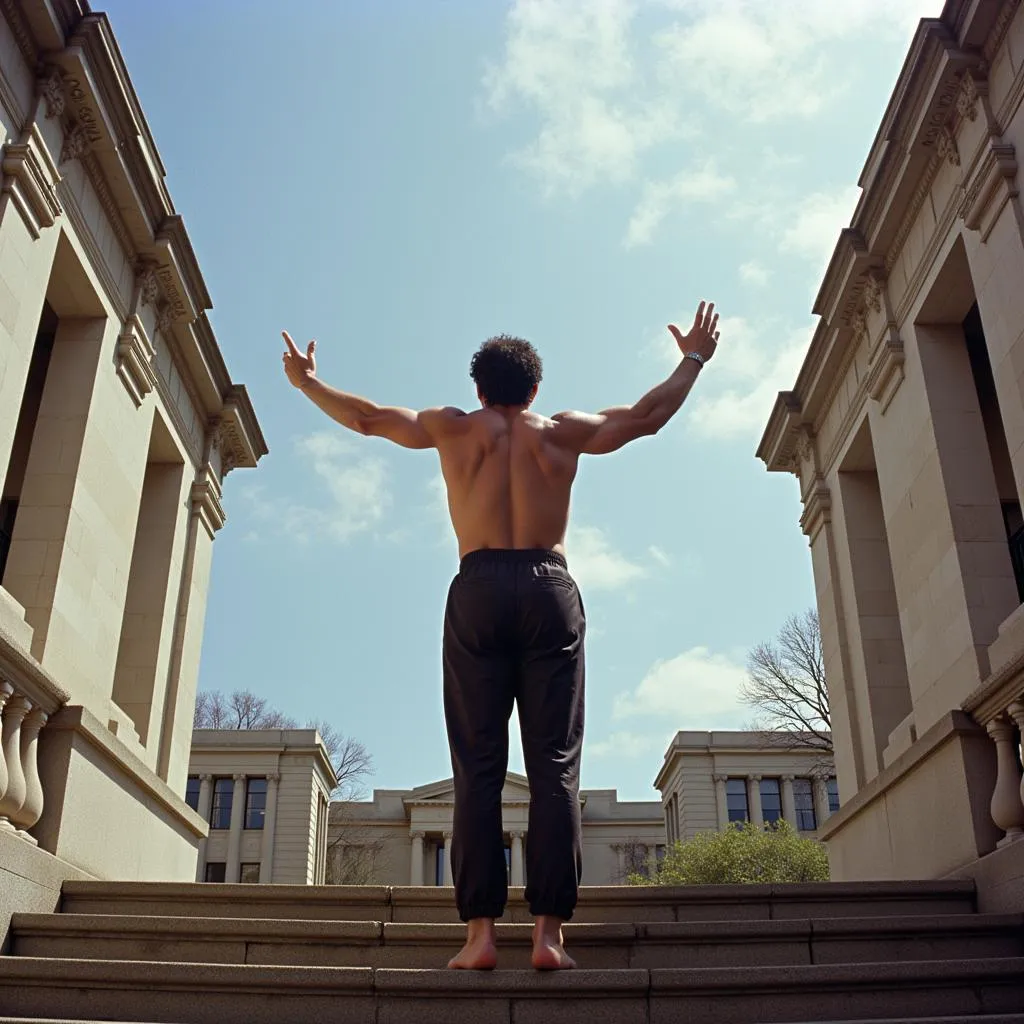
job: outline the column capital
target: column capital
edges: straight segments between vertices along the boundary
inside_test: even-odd
[[[792,783],[795,779],[795,774],[789,773],[780,776],[782,781]]]
[[[281,777],[280,773],[267,773],[265,777],[268,783],[277,783],[280,781]]]
[[[721,782],[722,783],[727,782],[729,778],[729,775],[722,773],[715,773],[713,776],[713,780],[717,783]]]
[[[425,832],[422,830],[414,830],[410,832],[410,838],[415,841],[416,840],[422,841],[425,837]]]
[[[248,776],[244,773],[235,773],[232,777],[236,783],[240,781],[244,781]]]
[[[210,782],[214,777],[212,773],[202,773],[198,776],[201,782]]]
[[[525,836],[525,830],[514,830],[510,832],[510,837],[514,839],[522,840]]]
[[[760,782],[762,779],[762,775],[758,773],[751,773],[747,775],[747,780],[754,782]]]
[[[446,843],[450,841],[453,834],[452,830],[444,830],[442,834]]]

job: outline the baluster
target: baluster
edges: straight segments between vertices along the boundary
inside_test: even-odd
[[[0,741],[0,800],[4,799],[9,783],[9,776],[2,741]],[[4,681],[0,681],[0,721],[2,721],[3,711],[9,699],[14,693],[13,688],[10,684]]]
[[[999,846],[1024,838],[1024,804],[1021,797],[1021,771],[1015,746],[1015,725],[1008,718],[999,718],[988,723],[987,730],[996,747],[997,761],[997,777],[990,805],[992,821],[1007,834]]]
[[[31,709],[31,704],[24,696],[17,694],[7,702],[3,715],[2,744],[8,772],[8,784],[6,792],[0,800],[0,829],[7,831],[17,831],[11,820],[20,809],[24,801],[26,793],[26,783],[21,756],[20,734],[23,721]]]
[[[1024,701],[1019,700],[1012,703],[1008,708],[1008,712],[1017,726],[1019,735],[1018,742],[1024,738]],[[1022,777],[1020,791],[1020,798],[1023,805],[1024,803],[1024,777]],[[1021,753],[1021,747],[1017,746],[1014,751],[1017,755]]]
[[[18,827],[23,838],[33,843],[37,842],[27,831],[37,823],[42,813],[44,802],[44,795],[38,772],[38,737],[49,716],[40,708],[36,706],[22,723],[20,743],[21,761],[25,778],[25,798],[19,810],[10,817]]]

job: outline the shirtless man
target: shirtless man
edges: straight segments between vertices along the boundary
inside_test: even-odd
[[[509,718],[517,704],[530,794],[526,898],[534,919],[532,964],[542,970],[575,967],[563,947],[562,924],[573,916],[581,872],[579,773],[584,721],[584,608],[563,554],[571,491],[580,455],[608,454],[641,437],[657,433],[680,408],[705,362],[715,353],[718,337],[715,307],[701,302],[688,335],[669,325],[682,357],[674,372],[635,403],[593,414],[565,412],[549,418],[530,410],[541,379],[541,360],[529,342],[504,336],[488,340],[473,357],[471,371],[482,407],[469,413],[450,407],[420,411],[382,406],[323,384],[316,376],[314,341],[303,354],[285,332],[284,366],[288,379],[330,417],[355,432],[384,438],[410,449],[438,449],[461,560],[446,601],[443,643],[444,706],[455,784],[452,861],[457,908],[468,927],[467,943],[449,967],[491,970],[496,964],[495,922],[504,912],[507,894],[500,798],[507,771]]]

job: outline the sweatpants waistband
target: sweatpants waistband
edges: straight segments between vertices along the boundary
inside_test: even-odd
[[[531,548],[529,549],[479,549],[468,553],[460,560],[460,572],[470,568],[492,564],[524,565],[555,564],[568,569],[566,558],[561,553],[542,548]]]

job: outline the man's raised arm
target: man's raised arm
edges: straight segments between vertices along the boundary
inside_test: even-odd
[[[606,454],[617,450],[633,440],[656,433],[672,418],[682,405],[703,365],[713,356],[718,342],[718,316],[714,311],[714,303],[707,305],[702,301],[699,306],[691,329],[685,337],[675,325],[668,325],[682,354],[681,362],[667,379],[652,389],[633,405],[613,408],[594,414],[571,412],[560,413],[553,418],[558,425],[555,431],[556,442],[581,454]]]
[[[421,449],[435,447],[439,436],[457,427],[464,415],[460,410],[448,408],[426,410],[421,412],[399,407],[380,406],[370,400],[333,388],[316,377],[315,341],[310,342],[304,354],[299,350],[287,332],[282,332],[286,347],[283,359],[286,374],[290,382],[308,396],[323,412],[342,425],[360,434],[385,438],[406,448]]]

